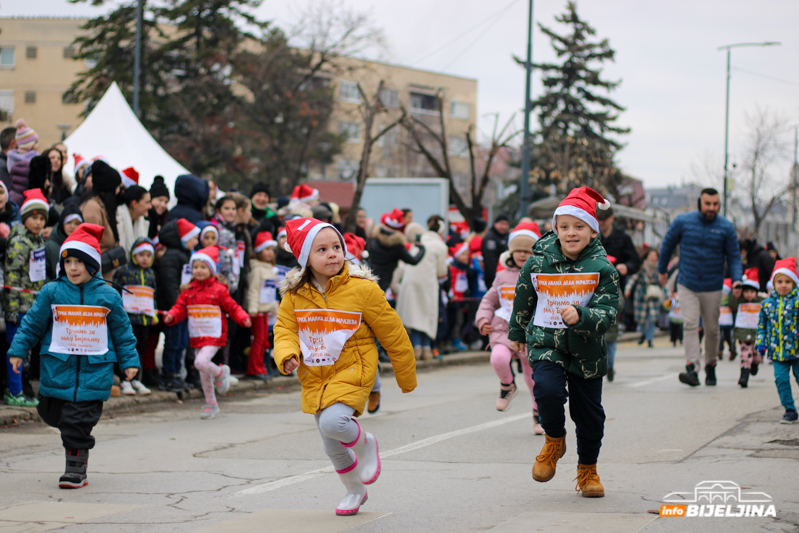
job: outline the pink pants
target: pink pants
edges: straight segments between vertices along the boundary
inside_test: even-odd
[[[221,375],[222,371],[221,367],[211,362],[211,360],[220,348],[219,346],[204,346],[196,353],[194,366],[200,373],[202,386],[207,404],[217,406],[214,387],[214,380]]]
[[[513,373],[511,369],[511,359],[516,358],[522,362],[523,375],[531,396],[533,405],[533,409],[537,409],[537,405],[533,393],[534,379],[533,381],[532,370],[526,357],[520,357],[513,352],[507,347],[500,344],[492,346],[490,361],[501,383],[506,384],[511,384],[514,380]]]
[[[762,361],[762,356],[757,351],[754,342],[749,342],[739,341],[740,351],[740,367],[742,368],[751,369],[751,365],[754,363],[759,365]]]

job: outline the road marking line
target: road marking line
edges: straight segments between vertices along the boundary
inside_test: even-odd
[[[635,388],[641,387],[660,381],[675,377],[673,372],[665,375],[652,379],[646,381],[635,383],[628,386]]]
[[[381,459],[416,450],[433,444],[464,435],[496,427],[530,417],[527,413],[505,418],[431,437],[391,450],[380,453]],[[327,473],[334,473],[334,468],[330,466],[302,474],[291,476],[238,491],[233,495],[253,495],[260,494],[315,478]]]

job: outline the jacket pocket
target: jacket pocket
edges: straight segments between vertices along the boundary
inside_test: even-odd
[[[47,353],[41,353],[40,379],[42,386],[47,388],[61,390],[70,390],[74,388],[76,383],[76,363],[73,355],[65,360]]]
[[[82,388],[98,391],[110,391],[113,384],[113,361],[92,363],[88,358],[81,367],[81,378],[80,383]]]

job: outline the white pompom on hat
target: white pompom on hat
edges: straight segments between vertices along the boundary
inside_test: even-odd
[[[565,199],[560,203],[553,216],[552,221],[552,226],[557,234],[557,215],[571,215],[587,223],[595,232],[599,233],[599,227],[596,215],[596,208],[604,210],[610,208],[610,202],[605,199],[600,193],[588,187],[574,188]]]
[[[286,222],[287,241],[285,245],[286,250],[293,253],[299,263],[302,270],[305,271],[310,254],[314,238],[323,228],[331,228],[336,231],[341,241],[344,255],[346,258],[347,252],[346,244],[343,237],[339,231],[331,224],[312,218],[298,218]]]

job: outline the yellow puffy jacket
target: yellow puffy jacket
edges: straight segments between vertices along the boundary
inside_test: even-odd
[[[406,331],[398,315],[389,305],[376,280],[366,268],[355,266],[347,262],[341,273],[329,280],[323,295],[309,282],[300,286],[301,277],[297,268],[289,272],[281,288],[283,296],[274,330],[274,358],[278,368],[284,373],[284,363],[294,356],[300,363],[297,373],[302,386],[301,405],[303,412],[314,414],[335,403],[343,403],[355,409],[355,416],[362,414],[376,378],[378,354],[374,338],[378,338],[391,360],[397,382],[404,394],[416,388],[416,364],[412,346]],[[294,310],[327,309],[362,313],[360,326],[344,345],[337,361],[330,366],[309,366],[305,364],[299,346],[298,322]]]

